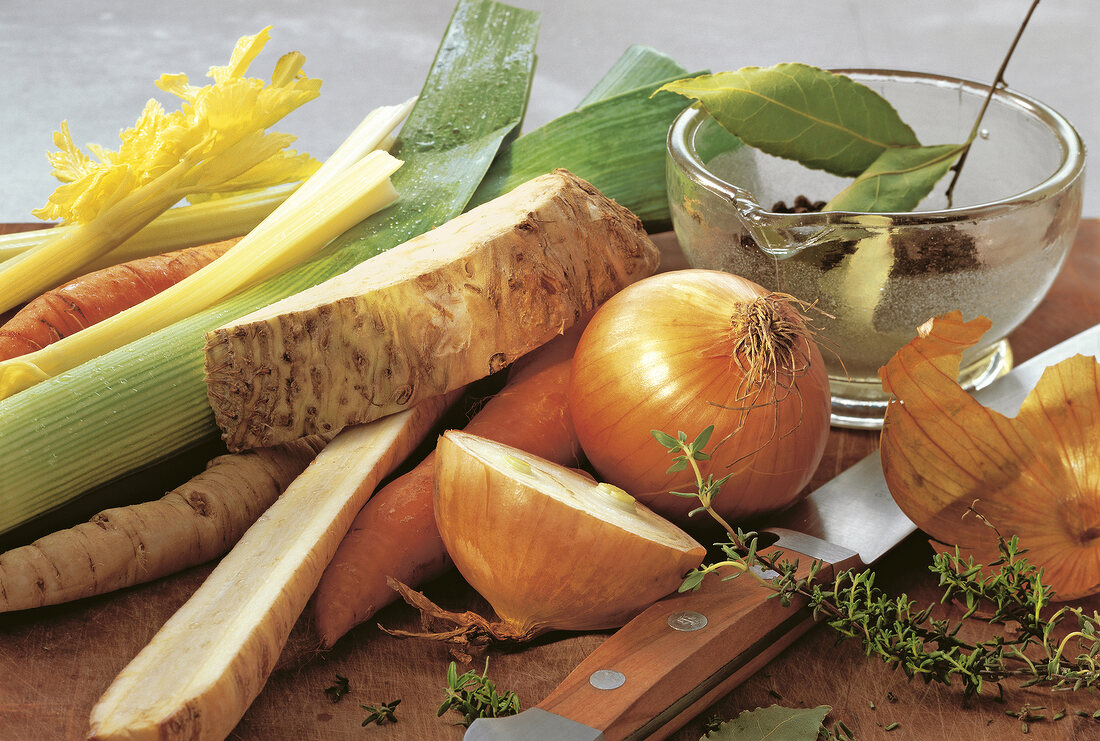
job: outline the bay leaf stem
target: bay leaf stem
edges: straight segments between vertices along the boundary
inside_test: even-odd
[[[998,70],[995,78],[989,89],[989,92],[980,110],[957,163],[952,167],[953,175],[945,194],[947,201],[947,207],[951,208],[953,204],[954,189],[958,180],[969,153],[971,145],[978,134],[982,120],[997,90],[1005,85],[1004,75],[1010,60],[1040,0],[1033,0]]]

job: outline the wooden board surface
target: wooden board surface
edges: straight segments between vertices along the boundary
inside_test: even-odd
[[[842,720],[859,739],[994,739],[1022,734],[1020,722],[1005,715],[1027,703],[1048,708],[1048,715],[1068,707],[1064,720],[1031,723],[1029,739],[1100,739],[1100,720],[1077,717],[1074,709],[1100,710],[1100,693],[1083,692],[1073,695],[1007,688],[1003,704],[994,697],[966,700],[957,689],[907,682],[902,674],[864,656],[855,642],[836,644],[829,630],[818,626],[750,680],[708,710],[673,738],[699,739],[703,722],[712,716],[732,717],[742,710],[776,703],[789,706],[832,705],[833,719]],[[326,655],[313,652],[307,626],[297,626],[279,668],[231,737],[237,739],[461,739],[454,714],[438,719],[449,655],[442,646],[399,641],[382,634],[372,622],[353,631]],[[0,740],[53,741],[84,738],[91,706],[116,675],[212,569],[206,565],[154,583],[66,605],[0,616]],[[1100,321],[1100,219],[1083,222],[1069,261],[1044,303],[1010,338],[1018,362]],[[501,687],[516,690],[526,708],[548,694],[607,634],[552,636],[519,651],[489,653],[489,674]],[[934,584],[925,570],[932,550],[916,536],[880,562],[881,584],[928,601],[935,599]],[[875,448],[875,434],[833,429],[825,457],[810,486],[817,487]],[[426,593],[447,607],[487,608],[456,576],[429,585]],[[361,727],[362,706],[401,698],[397,725]],[[409,609],[395,605],[377,615],[377,623],[412,628],[417,622]],[[335,705],[323,693],[338,673],[349,678],[352,691]],[[176,483],[146,478],[134,483],[147,498]],[[662,234],[662,247],[672,249],[675,241]],[[0,233],[17,228],[0,226]]]

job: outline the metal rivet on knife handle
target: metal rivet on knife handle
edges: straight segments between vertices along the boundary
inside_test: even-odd
[[[692,611],[679,611],[669,615],[667,622],[670,627],[678,631],[689,632],[699,630],[703,628],[707,625],[708,621],[705,615]]]
[[[619,688],[625,683],[626,679],[624,674],[614,670],[602,669],[594,672],[590,675],[589,682],[594,688],[602,690],[611,690]]]

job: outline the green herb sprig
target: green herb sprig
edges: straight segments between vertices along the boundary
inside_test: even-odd
[[[401,702],[401,698],[387,703],[383,703],[377,706],[369,705],[359,705],[362,709],[368,711],[368,716],[362,721],[361,725],[364,726],[373,723],[381,725],[387,722],[394,723],[398,722],[395,713],[397,707]]]
[[[455,724],[467,727],[477,718],[496,718],[514,715],[520,711],[520,700],[514,692],[500,692],[493,681],[487,678],[488,658],[481,675],[472,670],[459,675],[454,661],[449,664],[447,678],[446,698],[437,712],[437,716],[443,716],[448,710],[455,710],[463,714],[463,719]]]
[[[343,675],[335,674],[336,678],[335,682],[324,690],[325,695],[334,703],[338,702],[349,692],[350,688],[349,679]]]
[[[907,677],[945,684],[960,682],[966,695],[980,694],[987,683],[1021,677],[1024,687],[1039,685],[1058,690],[1078,690],[1100,684],[1100,613],[1086,614],[1082,608],[1062,607],[1046,618],[1043,614],[1054,592],[1042,582],[1043,570],[1028,561],[1015,535],[1007,540],[997,533],[1000,558],[985,566],[961,555],[959,551],[935,554],[930,567],[943,591],[941,604],[955,598],[967,608],[958,621],[934,617],[935,604],[921,608],[905,595],[892,598],[875,585],[875,572],[846,570],[827,581],[820,578],[822,561],[812,561],[807,577],[798,576],[799,561],[786,558],[781,550],[758,553],[758,533],[732,529],[712,508],[723,481],[703,476],[697,462],[709,458],[704,448],[713,430],[709,427],[691,442],[683,432],[674,437],[654,430],[654,437],[674,456],[672,470],[693,468],[700,508],[692,512],[707,511],[726,531],[730,542],[719,544],[727,560],[695,569],[687,575],[679,591],[696,590],[707,575],[726,565],[735,569],[725,580],[749,574],[785,606],[804,599],[817,619],[827,623],[840,637],[860,639],[866,654],[877,656],[891,668],[903,670]],[[967,642],[958,636],[965,622],[977,616],[979,609],[991,613],[985,620],[993,626],[1013,626],[1013,630],[983,641]],[[1076,628],[1058,639],[1060,626],[1076,623]]]

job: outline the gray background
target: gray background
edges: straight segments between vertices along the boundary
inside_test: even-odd
[[[307,56],[306,74],[323,79],[322,96],[286,119],[278,129],[299,135],[298,148],[324,159],[371,107],[400,101],[417,93],[453,7],[452,0],[268,0],[261,2],[197,0],[171,4],[141,0],[98,2],[0,0],[0,222],[31,221],[30,210],[43,204],[55,185],[44,156],[58,123],[67,119],[76,143],[94,142],[116,149],[118,132],[132,123],[148,97],[158,97],[174,110],[175,102],[151,84],[162,72],[186,72],[194,84],[205,84],[208,65],[225,63],[235,38],[272,24],[272,40],[250,73],[266,78],[277,54],[296,48]],[[806,1],[682,0],[676,3],[622,0],[513,0],[513,4],[542,12],[538,65],[526,125],[529,130],[571,109],[630,43],[648,44],[672,56],[687,68],[720,70],[796,60],[821,66],[909,68],[991,82],[1030,0],[858,0]],[[1086,189],[1085,216],[1100,217],[1100,11],[1094,0],[1047,0],[1040,5],[1007,73],[1008,84],[1062,111],[1092,146],[1088,168],[1094,174]]]

